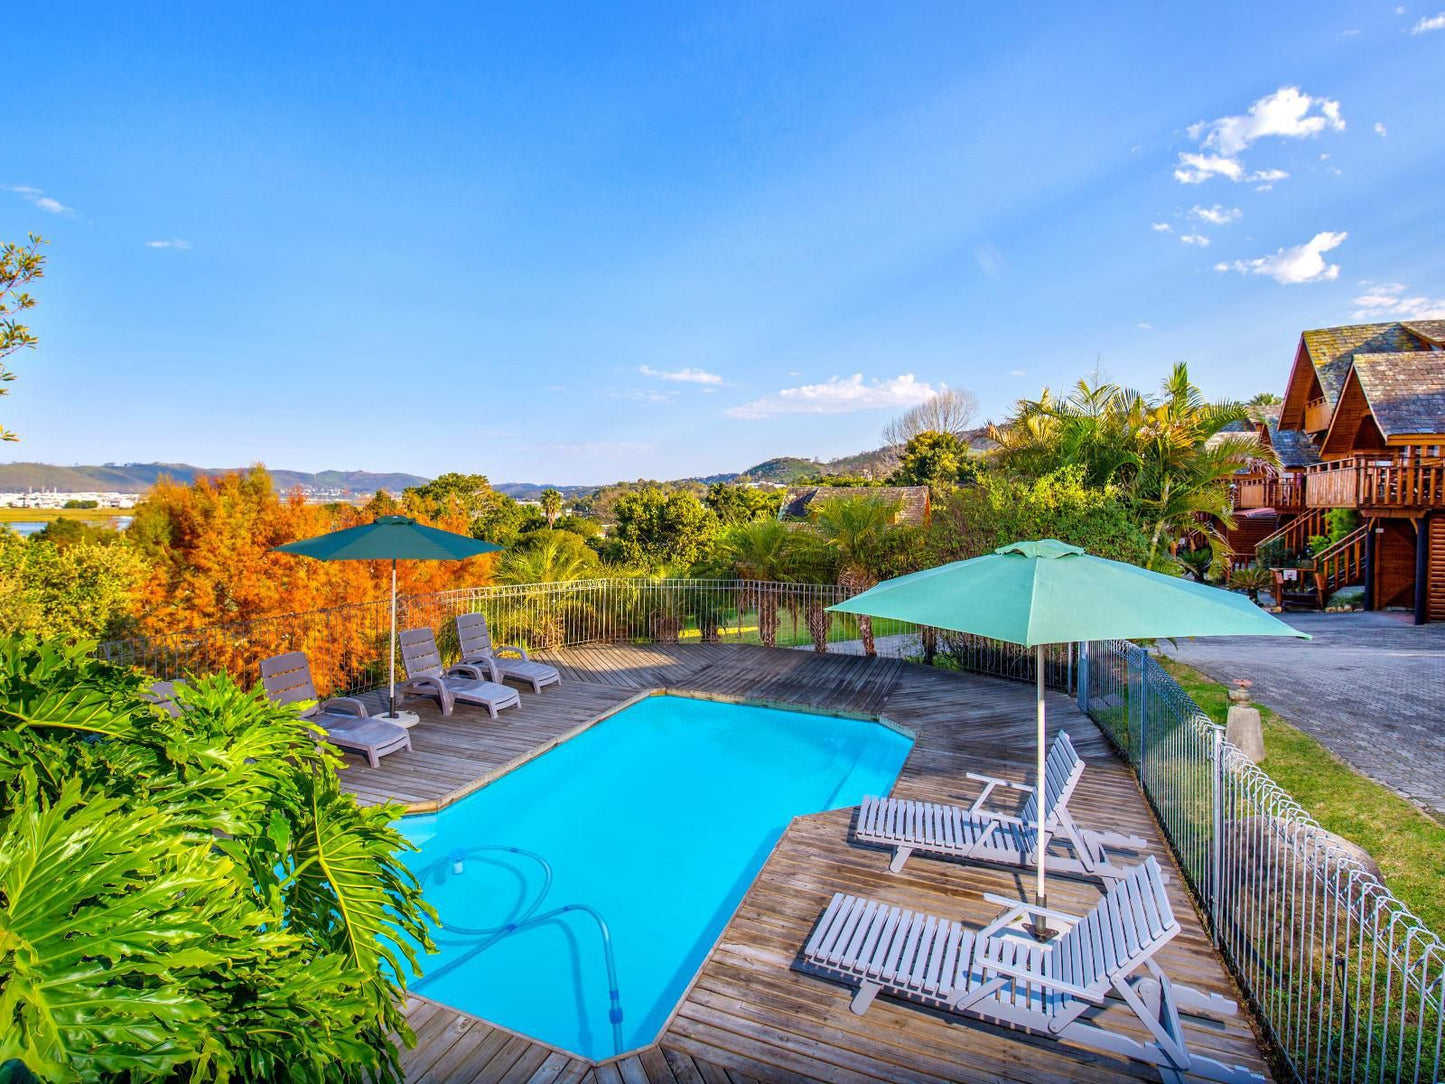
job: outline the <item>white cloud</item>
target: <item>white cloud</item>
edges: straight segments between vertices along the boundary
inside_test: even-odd
[[[1157,232],[1167,233],[1172,232],[1173,228],[1172,225],[1166,222],[1153,222],[1151,225],[1151,229]]]
[[[1382,137],[1386,137],[1388,134],[1386,126],[1381,122],[1376,122],[1373,127],[1373,130]]]
[[[1188,130],[1190,137],[1200,142],[1199,152],[1181,152],[1173,176],[1183,184],[1200,184],[1214,177],[1223,177],[1231,181],[1270,184],[1288,175],[1278,170],[1248,171],[1239,156],[1254,142],[1264,137],[1301,138],[1317,135],[1327,130],[1341,131],[1346,127],[1338,100],[1313,97],[1290,85],[1254,102],[1245,114],[1194,124]]]
[[[1217,226],[1225,225],[1237,220],[1242,216],[1242,210],[1238,208],[1225,208],[1221,205],[1216,204],[1211,207],[1194,206],[1190,210],[1190,215],[1196,218]]]
[[[1179,237],[1182,243],[1203,247],[1207,247],[1210,243],[1210,239],[1206,236],[1198,234],[1186,234]]]
[[[55,199],[44,195],[43,190],[28,186],[10,186],[10,190],[20,195],[34,206],[49,213],[60,215],[75,216],[77,213],[74,208],[69,207]]]
[[[1384,318],[1401,320],[1418,319],[1445,319],[1445,298],[1430,298],[1423,296],[1404,297],[1407,286],[1401,283],[1363,283],[1368,292],[1352,300],[1356,308],[1352,315],[1354,319],[1373,320]]]
[[[676,391],[662,391],[643,389],[642,390],[620,391],[610,390],[603,393],[608,397],[615,399],[621,399],[658,404],[671,402],[678,396]]]
[[[1150,323],[1144,322],[1140,322],[1136,325],[1139,329],[1146,330],[1152,330],[1154,326]]]
[[[1273,255],[1247,260],[1237,260],[1231,263],[1222,262],[1214,266],[1217,271],[1233,270],[1243,274],[1268,276],[1283,284],[1293,284],[1335,280],[1339,274],[1340,266],[1326,263],[1322,254],[1339,246],[1349,235],[1345,232],[1319,232],[1309,241],[1301,245],[1279,249]]]
[[[601,456],[612,456],[637,453],[649,453],[653,450],[651,445],[645,442],[609,441],[598,442],[556,443],[540,445],[542,449],[570,454]]]
[[[1026,375],[1024,370],[1018,369],[1011,370],[1011,375],[1017,377],[1021,377]]]
[[[832,377],[823,383],[782,389],[778,392],[726,410],[726,415],[733,418],[756,419],[788,414],[840,414],[872,409],[913,407],[935,396],[937,392],[930,384],[918,382],[912,374],[904,374],[889,380],[865,382],[861,373],[847,377]]]
[[[1418,35],[1437,30],[1445,29],[1445,11],[1433,17],[1422,17],[1410,30],[1411,35]]]
[[[691,368],[685,368],[673,371],[662,371],[653,369],[646,365],[641,365],[638,370],[641,374],[669,381],[689,383],[718,385],[724,382],[721,376],[701,369]]]
[[[145,242],[146,247],[157,249],[165,249],[188,250],[191,246],[189,241],[178,239],[172,239],[168,240],[151,240]]]

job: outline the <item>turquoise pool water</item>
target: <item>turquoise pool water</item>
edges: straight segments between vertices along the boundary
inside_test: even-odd
[[[415,992],[586,1057],[599,1059],[649,1043],[658,1032],[792,817],[857,804],[866,793],[888,793],[912,744],[908,739],[877,723],[668,696],[640,701],[438,814],[403,818],[401,829],[421,850],[406,857],[442,920],[434,935],[442,952],[427,959]]]

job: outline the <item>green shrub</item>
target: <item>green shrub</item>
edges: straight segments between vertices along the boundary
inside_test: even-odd
[[[88,648],[13,636],[0,642],[0,1064],[19,1062],[43,1080],[359,1082],[401,1080],[395,1033],[411,1039],[399,1006],[405,975],[416,972],[416,945],[429,946],[420,887],[395,855],[410,846],[391,825],[397,806],[363,807],[337,783],[338,758],[295,713],[219,675],[177,687],[177,719],[146,701],[142,677],[95,661]]]

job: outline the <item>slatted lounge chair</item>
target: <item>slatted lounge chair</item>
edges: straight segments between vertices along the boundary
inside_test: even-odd
[[[969,772],[968,778],[986,784],[980,796],[969,807],[869,796],[863,799],[854,838],[861,842],[891,847],[895,851],[889,870],[898,873],[914,851],[929,856],[1017,867],[1034,867],[1037,862],[1037,795],[1032,787]],[[1067,806],[1085,768],[1066,733],[1060,732],[1047,754],[1045,816],[1050,841],[1065,844],[1072,852],[1067,856],[1048,853],[1048,870],[1065,875],[1098,879],[1107,885],[1122,879],[1130,870],[1113,862],[1108,847],[1128,848],[1138,853],[1148,845],[1144,839],[1117,833],[1079,829],[1069,813]],[[1020,816],[1010,816],[984,807],[999,786],[1029,792]]]
[[[410,735],[406,729],[383,720],[372,719],[362,701],[349,697],[339,697],[320,701],[313,683],[306,654],[299,652],[291,652],[264,660],[260,667],[263,687],[271,700],[280,705],[319,701],[300,713],[302,718],[323,730],[330,744],[365,755],[371,768],[378,767],[380,758],[393,752],[412,749]]]
[[[541,693],[543,686],[560,683],[560,674],[555,667],[531,660],[525,648],[513,645],[494,645],[484,615],[480,613],[465,613],[457,616],[456,623],[463,664],[478,664],[488,661],[494,662],[502,677],[530,683],[534,692]],[[521,658],[514,658],[502,653],[514,653]]]
[[[179,718],[182,712],[180,707],[174,699],[175,686],[185,682],[178,681],[155,681],[147,692],[142,694],[142,698],[158,706],[173,718]]]
[[[485,707],[492,719],[497,718],[500,709],[520,705],[520,695],[517,690],[501,683],[501,674],[494,659],[448,667],[444,666],[432,631],[429,627],[402,631],[399,637],[407,680],[400,691],[403,700],[409,697],[424,697],[437,700],[444,716],[449,716],[457,702]]]
[[[881,993],[1009,1027],[1018,1027],[1155,1065],[1165,1080],[1178,1081],[1184,1072],[1231,1084],[1264,1079],[1241,1067],[1227,1065],[1188,1051],[1179,1013],[1233,1016],[1238,1007],[1226,998],[1172,984],[1153,958],[1179,931],[1157,861],[1151,856],[1112,886],[1087,915],[1081,918],[988,893],[984,899],[1008,908],[976,933],[953,921],[841,893],[834,895],[804,948],[797,968],[859,986],[850,1009],[861,1016]],[[1082,1019],[1091,1008],[1103,1005],[1111,993],[1124,1001],[1149,1034],[1143,1042]],[[1044,919],[1064,930],[1042,945],[1014,925],[1027,918]]]

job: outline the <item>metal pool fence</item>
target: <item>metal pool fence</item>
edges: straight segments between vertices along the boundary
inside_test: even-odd
[[[1235,747],[1145,650],[1127,642],[1101,642],[1046,650],[1046,682],[1073,695],[1129,761],[1168,836],[1220,951],[1234,969],[1279,1056],[1278,1064],[1301,1082],[1439,1082],[1445,1053],[1445,946],[1348,850],[1342,847]],[[465,611],[486,613],[495,641],[541,648],[612,642],[752,643],[817,650],[859,652],[870,639],[880,654],[924,659],[966,671],[1032,683],[1034,653],[1014,645],[897,623],[827,613],[826,607],[852,594],[838,586],[723,580],[612,578],[561,583],[473,588],[400,599],[397,627],[431,626],[445,655],[456,655],[454,616]],[[250,684],[262,659],[287,650],[306,651],[322,694],[358,693],[385,682],[389,604],[381,601],[103,644],[101,654],[166,679],[221,669]]]

